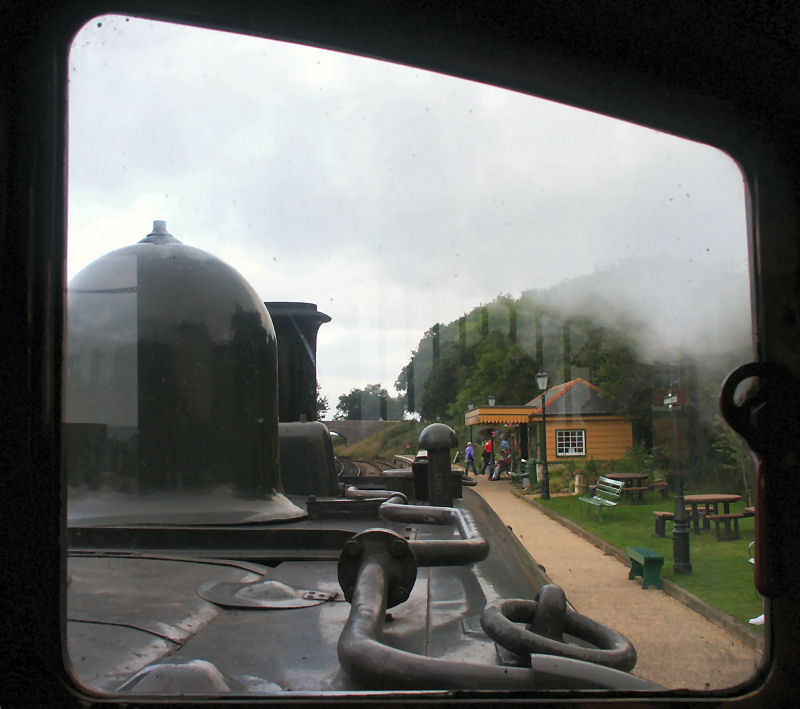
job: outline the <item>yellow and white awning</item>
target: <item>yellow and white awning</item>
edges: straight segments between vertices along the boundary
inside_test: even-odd
[[[531,415],[537,410],[533,407],[523,406],[485,406],[476,408],[466,412],[465,417],[465,425],[469,426],[483,424],[514,424],[527,423],[530,419]]]

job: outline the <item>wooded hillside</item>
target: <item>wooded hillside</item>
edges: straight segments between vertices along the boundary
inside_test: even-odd
[[[735,332],[715,337],[711,343],[701,342],[694,325],[687,320],[688,337],[672,346],[654,343],[653,325],[634,310],[612,304],[582,284],[567,283],[547,292],[527,291],[518,298],[503,294],[488,304],[481,304],[451,323],[434,323],[424,334],[395,383],[396,390],[406,397],[407,410],[418,413],[423,421],[443,421],[455,429],[461,443],[469,436],[463,420],[469,403],[486,406],[489,394],[494,395],[498,405],[523,405],[540,393],[534,376],[541,367],[549,374],[549,387],[582,376],[619,402],[619,414],[633,418],[634,444],[662,459],[667,466],[677,458],[699,485],[734,476],[742,486],[744,453],[718,417],[716,397],[725,374],[751,357],[746,322]],[[654,417],[664,417],[663,398],[669,390],[680,393],[681,436],[675,441],[654,440]],[[603,284],[602,277],[582,279]],[[579,290],[587,294],[582,299],[574,294]]]

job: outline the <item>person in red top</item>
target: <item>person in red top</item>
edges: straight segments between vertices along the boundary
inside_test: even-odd
[[[484,444],[483,448],[482,457],[482,473],[491,473],[492,444],[492,438],[490,437]]]

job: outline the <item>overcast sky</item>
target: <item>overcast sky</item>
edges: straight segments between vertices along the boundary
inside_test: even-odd
[[[411,68],[299,46],[124,17],[103,17],[87,24],[73,43],[70,65],[68,277],[111,249],[135,243],[150,231],[154,219],[166,219],[168,230],[183,242],[210,251],[239,270],[266,301],[311,301],[333,318],[318,335],[318,377],[333,409],[340,394],[378,381],[394,394],[393,382],[426,329],[437,321],[447,322],[502,293],[545,288],[634,259],[653,268],[617,293],[627,307],[638,308],[664,342],[689,341],[712,319],[747,331],[749,312],[743,180],[735,163],[717,150],[646,129],[535,98]]]

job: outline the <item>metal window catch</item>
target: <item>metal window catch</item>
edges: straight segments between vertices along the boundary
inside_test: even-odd
[[[792,557],[795,547],[787,542],[786,531],[794,526],[795,511],[800,503],[800,494],[796,486],[780,486],[779,481],[796,475],[798,455],[797,432],[800,425],[800,384],[785,368],[768,362],[752,362],[734,369],[723,382],[719,402],[721,414],[732,429],[746,441],[756,462],[755,525],[755,586],[762,596],[776,598],[789,593],[800,584],[800,570]],[[751,385],[745,389],[746,380],[752,380]]]

